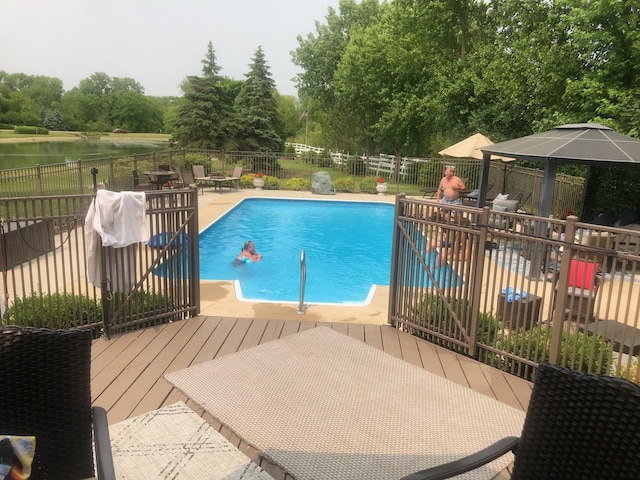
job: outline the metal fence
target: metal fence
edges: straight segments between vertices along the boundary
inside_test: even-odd
[[[264,173],[268,178],[264,189],[310,189],[313,174],[320,171],[328,171],[337,190],[343,192],[375,192],[376,177],[382,177],[388,182],[390,193],[422,194],[436,189],[442,176],[445,165],[455,165],[457,176],[468,179],[467,186],[470,191],[479,186],[481,161],[473,159],[438,159],[402,158],[397,161],[394,156],[381,154],[376,156],[350,155],[324,151],[304,150],[299,146],[299,153],[193,150],[172,150],[125,156],[72,161],[62,164],[34,166],[0,171],[0,197],[67,194],[87,194],[92,192],[94,184],[115,191],[134,190],[134,171],[138,174],[159,169],[162,165],[172,169],[191,169],[194,164],[203,165],[206,175],[229,176],[235,166],[243,166],[244,176],[239,183],[240,187],[252,188],[251,182],[253,173]],[[489,184],[493,185],[487,198],[514,188],[522,192],[521,205],[528,213],[537,212],[542,175],[541,171],[494,160],[490,165]],[[584,183],[584,178],[558,175],[552,211],[556,213],[569,211],[581,212]]]
[[[91,329],[96,337],[193,316],[199,313],[199,290],[197,192],[193,189],[145,192],[146,212],[151,238],[148,243],[134,244],[126,248],[100,247],[93,259],[98,265],[102,282],[97,286],[89,282],[87,250],[89,238],[84,222],[94,198],[93,194],[0,199],[0,270],[2,274],[2,309],[3,323],[52,328],[66,328],[75,327]]]
[[[640,384],[640,373],[637,366],[640,349],[639,289],[640,231],[626,228],[604,227],[577,221],[577,217],[569,217],[567,221],[470,207],[449,207],[400,195],[397,199],[392,260],[389,319],[395,326],[514,374],[531,379],[538,363],[543,360],[581,370],[623,376]]]

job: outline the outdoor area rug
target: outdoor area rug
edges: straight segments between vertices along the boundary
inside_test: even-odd
[[[481,449],[504,436],[520,436],[524,419],[524,412],[449,381],[326,327],[318,327],[165,375],[166,379],[271,461],[299,480],[375,479],[392,480],[422,469],[448,462]],[[458,478],[490,479],[513,460],[510,453],[486,467]]]
[[[115,471],[117,479],[156,480],[174,479],[243,480],[273,480],[270,476],[248,458],[194,412],[180,402],[113,425],[109,427]]]

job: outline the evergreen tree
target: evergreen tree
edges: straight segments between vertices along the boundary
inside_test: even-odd
[[[63,118],[59,110],[56,108],[53,110],[47,112],[45,119],[43,123],[45,127],[49,130],[56,131],[60,131],[64,130],[64,123]]]
[[[213,45],[209,41],[206,57],[202,60],[203,68],[203,76],[189,76],[183,86],[184,98],[176,116],[174,127],[174,140],[184,147],[212,149],[220,149],[232,147],[228,139],[233,117],[232,101],[228,96],[222,86],[223,79],[219,74],[220,68],[217,64]]]
[[[282,126],[279,119],[277,105],[274,95],[275,89],[275,83],[270,75],[270,70],[266,62],[263,50],[261,46],[256,50],[244,83],[235,103],[236,115],[236,139],[241,150],[281,152],[284,146],[281,134]]]

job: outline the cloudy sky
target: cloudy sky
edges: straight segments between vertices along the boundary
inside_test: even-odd
[[[0,69],[8,73],[21,73],[61,78],[65,91],[75,87],[80,81],[100,71],[112,77],[131,77],[142,85],[146,94],[160,96],[181,95],[180,84],[189,75],[200,75],[208,41],[212,42],[222,74],[242,81],[256,49],[262,45],[273,78],[281,94],[297,95],[292,79],[299,71],[291,61],[290,52],[298,47],[297,36],[316,32],[315,21],[324,22],[330,6],[338,11],[339,0],[32,0],[0,0]]]

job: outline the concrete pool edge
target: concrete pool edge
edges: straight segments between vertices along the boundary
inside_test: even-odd
[[[252,318],[322,322],[384,324],[388,323],[389,286],[377,286],[369,304],[361,306],[351,305],[336,305],[310,304],[303,315],[297,313],[298,303],[243,302],[236,299],[233,281],[201,281],[201,314],[206,315],[243,318]],[[221,216],[241,200],[248,197],[279,198],[304,198],[315,199],[319,197],[309,192],[240,190],[236,192],[217,192],[206,190],[203,195],[199,195],[199,225],[206,226]],[[341,200],[395,203],[395,195],[380,196],[367,194],[338,194],[330,197]]]

